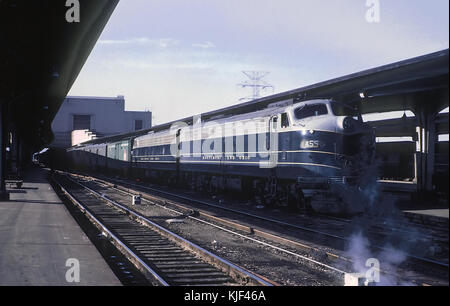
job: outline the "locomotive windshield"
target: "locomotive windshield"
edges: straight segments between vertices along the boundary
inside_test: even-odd
[[[297,120],[305,119],[305,118],[324,115],[328,114],[328,110],[326,105],[324,104],[315,104],[311,105],[304,105],[294,110],[294,114]]]
[[[354,108],[346,104],[339,102],[332,102],[331,105],[332,110],[334,115],[337,116],[341,116],[358,117],[359,114],[357,109]]]

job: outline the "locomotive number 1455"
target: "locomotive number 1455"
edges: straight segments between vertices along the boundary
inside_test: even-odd
[[[303,149],[312,149],[319,148],[319,140],[305,140],[300,143],[300,148]]]

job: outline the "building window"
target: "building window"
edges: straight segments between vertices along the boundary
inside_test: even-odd
[[[141,120],[135,120],[135,128],[136,132],[138,130],[142,130],[143,128],[143,121]]]
[[[90,130],[91,126],[91,116],[89,115],[74,115],[73,118],[73,130]]]

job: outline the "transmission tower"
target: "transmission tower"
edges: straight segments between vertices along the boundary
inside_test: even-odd
[[[252,90],[252,96],[250,96],[239,99],[240,101],[245,100],[255,100],[261,97],[261,91],[263,90],[270,89],[274,90],[274,86],[262,80],[265,76],[266,76],[271,72],[255,71],[241,71],[251,80],[236,84],[239,86],[243,88],[251,88]]]

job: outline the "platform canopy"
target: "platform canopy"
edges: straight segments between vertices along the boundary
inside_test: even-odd
[[[387,112],[406,109],[415,112],[422,107],[425,97],[427,106],[434,112],[438,112],[449,105],[448,94],[449,70],[449,49],[441,51],[359,72],[270,96],[204,114],[203,118],[225,114],[229,114],[257,110],[279,101],[299,101],[317,98],[331,98],[359,106],[363,113]]]
[[[53,138],[51,123],[59,108],[82,68],[116,6],[119,0],[81,0],[75,1],[55,0],[0,0],[0,104],[8,124],[14,125],[19,136],[30,146],[38,149],[51,142]],[[79,22],[67,22],[66,13],[76,5],[72,3],[79,3]],[[76,17],[73,11],[68,16]]]
[[[423,112],[426,107],[426,112],[437,115],[440,111],[449,106],[448,84],[449,80],[449,49],[441,51],[359,72],[307,86],[220,109],[200,114],[203,121],[261,110],[272,104],[286,103],[287,104],[307,100],[320,98],[335,99],[352,105],[360,109],[363,114],[410,110],[417,114]],[[156,126],[148,130],[137,133],[133,136],[169,128],[173,123],[181,121],[192,125],[193,116]],[[87,143],[101,143],[109,139],[98,139]],[[448,124],[444,122],[440,130],[444,131]],[[132,137],[134,133],[121,136],[126,137]],[[397,133],[403,135],[405,131],[398,130]],[[411,130],[415,131],[415,121]],[[115,138],[120,139],[120,134]]]

